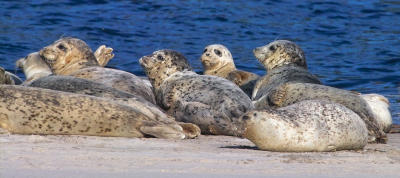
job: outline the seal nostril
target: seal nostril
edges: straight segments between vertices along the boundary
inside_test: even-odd
[[[208,53],[206,53],[206,56],[210,56],[210,54]]]

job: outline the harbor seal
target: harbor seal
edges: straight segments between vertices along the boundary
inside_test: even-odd
[[[27,56],[16,61],[16,66],[21,69],[22,69],[26,77],[25,84],[28,84],[34,80],[35,80],[42,77],[48,76],[52,74],[52,72],[50,68],[39,55],[39,52],[33,52],[35,53],[31,53]],[[112,59],[114,56],[113,52],[112,54],[113,49],[104,45],[101,45],[96,51],[94,55],[95,55],[96,59],[99,63],[100,66],[104,66],[107,65],[108,61]]]
[[[289,82],[296,82],[309,83],[322,84],[318,77],[310,73],[307,69],[307,67],[304,53],[301,48],[294,43],[290,41],[284,40],[278,40],[261,47],[255,48],[253,52],[258,61],[266,68],[268,73],[257,81],[254,88],[252,96],[252,100],[257,100],[263,96],[269,94],[273,89],[278,87],[283,84]]]
[[[16,134],[73,135],[89,135],[93,136],[138,137],[153,136],[159,138],[181,139],[185,138],[182,127],[172,120],[156,117],[149,117],[139,109],[120,104],[116,102],[112,102],[107,99],[85,95],[57,91],[45,89],[14,85],[0,85],[0,127],[7,130],[11,133]]]
[[[292,42],[284,40],[279,40],[255,49],[254,54],[257,58],[268,70],[268,74],[257,81],[253,94],[254,105],[258,109],[262,109],[272,107],[283,107],[300,101],[314,99],[329,100],[343,105],[354,111],[364,120],[368,127],[370,137],[368,141],[373,142],[385,143],[387,138],[385,134],[378,124],[376,118],[368,104],[359,95],[352,92],[335,88],[322,85],[317,77],[308,72],[304,52],[297,45]]]
[[[139,61],[152,85],[156,96],[157,103],[170,114],[174,116],[178,121],[194,123],[200,127],[203,134],[228,135],[237,136],[241,136],[243,131],[243,123],[238,120],[240,116],[253,108],[252,102],[246,94],[237,86],[226,79],[215,76],[203,75],[199,75],[193,72],[188,62],[184,56],[178,52],[171,50],[158,50],[147,56],[142,57]]]
[[[55,75],[68,75],[89,80],[107,85],[112,87],[135,95],[139,95],[151,102],[155,103],[154,95],[150,87],[149,87],[138,77],[133,74],[124,71],[101,67],[100,66],[90,48],[85,42],[79,39],[67,37],[68,38],[62,38],[56,41],[52,44],[42,49],[39,53],[42,58],[49,66]]]
[[[218,44],[214,44],[206,46],[200,59],[202,63],[204,70],[204,74],[209,75],[219,76],[220,77],[225,78],[233,82],[237,85],[250,97],[252,93],[254,86],[256,82],[259,77],[257,74],[252,73],[241,70],[237,70],[230,52],[224,45]]]
[[[361,96],[367,103],[370,107],[377,120],[377,122],[379,126],[384,132],[388,133],[391,129],[392,123],[392,119],[391,114],[389,108],[389,100],[385,97],[381,95],[377,94],[362,94]]]
[[[352,92],[332,87],[317,84],[305,83],[287,83],[282,85],[278,88],[274,90],[267,96],[265,96],[255,103],[255,108],[265,108],[265,106],[275,108],[284,107],[301,101],[308,100],[326,100],[341,104],[350,109],[356,113],[363,119],[367,126],[369,133],[369,142],[387,143],[387,137],[383,130],[379,125],[376,117],[366,101],[357,93]]]
[[[134,108],[140,110],[144,114],[149,117],[154,118],[162,118],[166,119],[175,120],[173,117],[169,116],[162,111],[159,107],[143,98],[140,96],[136,96],[105,85],[103,84],[91,81],[85,79],[77,78],[70,76],[58,76],[55,75],[51,76],[43,77],[32,82],[27,86],[41,88],[73,93],[94,96],[103,98],[107,98],[111,101],[126,105]],[[187,138],[192,138],[197,137],[200,133],[200,128],[193,124],[177,123],[183,127],[183,130]]]
[[[342,105],[333,102],[317,100],[307,100],[274,110],[270,109],[264,110],[257,110],[251,111],[241,117],[245,123],[245,128],[244,137],[250,140],[261,150],[285,152],[294,152],[331,151],[346,150],[361,149],[367,144],[368,136],[368,132],[365,124],[361,118],[354,112]]]

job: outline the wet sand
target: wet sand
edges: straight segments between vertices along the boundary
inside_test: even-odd
[[[168,140],[153,138],[140,139],[136,138],[115,138],[80,136],[51,136],[29,135],[10,135],[2,131],[0,135],[0,177],[119,177],[263,177],[388,177],[400,177],[400,134],[389,134],[389,144],[369,144],[363,150],[314,153],[286,153],[263,151],[257,149],[254,144],[245,139],[225,136],[201,136],[197,139],[185,140]]]

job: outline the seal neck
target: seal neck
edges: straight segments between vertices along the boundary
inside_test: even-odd
[[[204,74],[208,75],[219,76],[217,77],[227,78],[230,72],[231,73],[233,71],[237,70],[236,69],[235,65],[232,63],[228,63],[216,69],[212,69],[208,70],[205,71]]]

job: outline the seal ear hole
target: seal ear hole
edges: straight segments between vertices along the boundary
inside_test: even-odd
[[[222,54],[220,50],[214,49],[214,53],[220,57],[222,56]]]
[[[60,44],[56,47],[59,49],[65,52],[67,49],[63,44]]]
[[[269,47],[269,50],[274,51],[276,50],[276,46],[274,45],[273,45]]]

